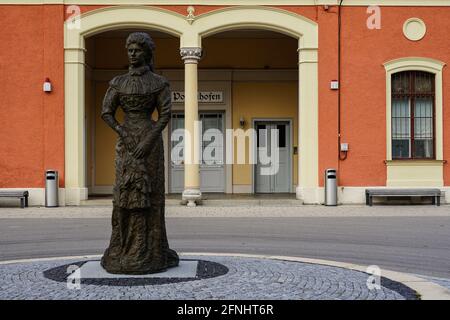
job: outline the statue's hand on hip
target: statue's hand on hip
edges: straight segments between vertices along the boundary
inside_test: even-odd
[[[121,127],[119,131],[118,130],[119,135],[128,151],[133,152],[134,152],[135,149],[137,145],[135,141],[131,135],[128,131],[128,130],[122,127]]]
[[[153,133],[139,143],[138,143],[132,154],[136,159],[137,159],[141,158],[145,156],[149,153],[153,146],[155,141],[155,137]]]

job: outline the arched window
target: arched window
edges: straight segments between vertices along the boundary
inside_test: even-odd
[[[435,74],[422,71],[404,71],[391,74],[391,100],[392,136],[392,159],[435,159]]]

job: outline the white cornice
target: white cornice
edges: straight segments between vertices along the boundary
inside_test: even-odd
[[[32,5],[49,4],[82,5],[214,5],[212,6],[221,5],[287,5],[294,6],[317,5],[335,5],[339,3],[339,0],[0,0],[0,5]],[[389,6],[450,6],[450,0],[343,0],[343,6],[368,6],[372,5]]]

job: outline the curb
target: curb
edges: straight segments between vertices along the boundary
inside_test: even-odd
[[[420,300],[450,300],[450,290],[437,284],[410,274],[393,271],[385,269],[382,269],[382,276],[405,285],[416,291],[420,296]],[[289,256],[261,255],[252,254],[220,253],[208,253],[188,252],[184,252],[183,255],[199,255],[208,256],[212,255],[219,256],[230,256],[243,257],[267,259],[293,261],[313,264],[317,264],[338,267],[366,273],[367,266],[364,266],[350,263],[346,263],[328,260],[305,258]]]
[[[420,296],[420,300],[450,300],[450,290],[431,281],[406,273],[382,269],[382,276],[389,279],[403,284],[416,291]],[[337,267],[366,273],[367,266],[360,265],[329,260],[307,258],[288,256],[266,255],[250,254],[228,253],[216,253],[194,252],[181,252],[180,256],[192,255],[199,256],[221,256],[240,257],[255,258],[277,260],[292,261],[312,264],[316,264]],[[4,261],[0,261],[0,265],[31,262],[38,261],[67,260],[65,259],[78,259],[97,258],[103,255],[82,255],[80,256],[70,256],[58,257],[42,258],[24,259]]]

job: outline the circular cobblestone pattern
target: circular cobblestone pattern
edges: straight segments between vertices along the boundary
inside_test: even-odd
[[[121,278],[118,274],[116,278],[109,279],[103,278],[92,278],[80,279],[80,284],[108,285],[106,286],[132,286],[155,285],[200,280],[220,276],[225,274],[228,272],[228,268],[216,262],[192,259],[180,259],[183,261],[195,261],[198,263],[195,277],[182,277],[146,278],[137,276],[137,278]],[[81,268],[87,261],[79,261],[74,263],[71,263],[46,270],[43,274],[46,278],[57,281],[66,283],[70,280],[68,272],[67,272],[72,265]]]
[[[61,274],[61,268],[73,264],[80,265],[89,260],[72,259],[18,263],[0,265],[0,299],[146,299],[172,299],[176,300],[189,299],[233,299],[312,300],[408,300],[417,299],[416,292],[402,284],[385,278],[381,278],[381,288],[368,290],[367,281],[370,275],[365,273],[336,267],[289,261],[226,256],[184,256],[182,260],[199,260],[199,266],[196,277],[176,282],[170,281],[148,282],[148,278],[140,282],[135,279],[122,279],[120,284],[96,282],[82,282],[77,290],[60,279],[67,276]]]

